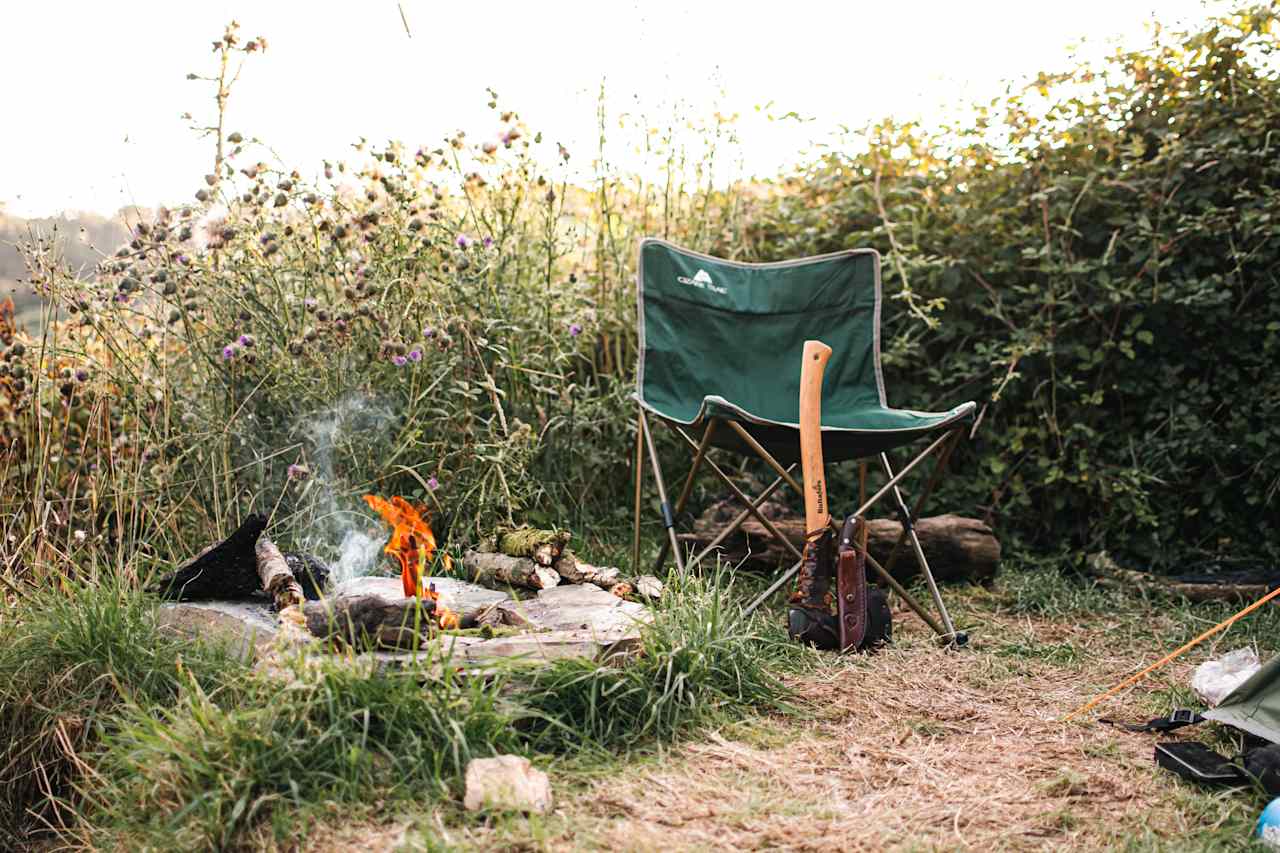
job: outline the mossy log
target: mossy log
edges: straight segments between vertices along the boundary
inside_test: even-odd
[[[468,550],[463,557],[463,566],[469,579],[476,583],[493,588],[509,586],[531,589],[546,589],[557,586],[561,576],[553,569],[541,565],[528,557],[518,557],[505,554]]]
[[[542,567],[551,567],[557,558],[562,555],[571,537],[571,533],[565,530],[541,529],[524,526],[513,528],[500,528],[496,530],[493,539],[496,551],[507,556],[529,558]]]
[[[935,578],[940,581],[959,580],[986,582],[994,578],[1001,558],[1001,545],[989,526],[976,519],[947,514],[917,519],[915,527]],[[757,520],[749,517],[738,530],[721,543],[721,558],[733,563],[744,561],[771,568],[794,560],[791,553],[775,540]],[[711,541],[740,510],[740,504],[727,500],[710,506],[693,524],[693,532],[679,536],[682,541],[699,548]],[[868,552],[883,565],[902,533],[902,525],[894,519],[868,519]],[[799,549],[803,549],[805,534],[803,517],[792,513],[780,504],[768,500],[759,510]],[[900,550],[892,573],[903,582],[919,573],[918,566],[907,542]]]
[[[301,586],[293,574],[283,555],[275,544],[265,535],[258,539],[255,549],[257,568],[263,590],[270,596],[277,611],[282,611],[288,607],[301,605],[306,599]]]

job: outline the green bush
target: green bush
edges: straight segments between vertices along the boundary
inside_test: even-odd
[[[861,154],[854,139],[798,174],[752,213],[748,243],[760,258],[779,258],[871,244],[885,254],[885,367],[892,404],[928,408],[974,398],[983,405],[977,441],[964,451],[941,505],[994,519],[1002,530],[1039,549],[1107,547],[1137,560],[1173,566],[1192,557],[1274,559],[1278,545],[1260,533],[1272,525],[1280,482],[1280,151],[1280,83],[1274,8],[1244,6],[1188,35],[1158,35],[1152,47],[1059,75],[1042,75],[1024,88],[976,109],[971,123],[935,130],[887,122],[870,130]]]

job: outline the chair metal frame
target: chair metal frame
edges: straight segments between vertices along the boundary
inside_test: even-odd
[[[751,613],[780,589],[801,569],[802,553],[758,508],[783,484],[803,496],[803,488],[794,475],[799,463],[783,466],[739,421],[712,417],[696,440],[684,426],[659,417],[694,453],[693,462],[674,506],[670,502],[646,407],[637,403],[637,430],[634,464],[634,521],[632,564],[638,574],[640,569],[640,533],[643,497],[643,456],[647,454],[655,482],[661,516],[666,535],[655,563],[655,571],[661,571],[670,552],[680,571],[703,560],[750,517],[754,517],[797,561],[746,608],[745,613]],[[913,524],[944,473],[950,455],[966,430],[962,423],[946,428],[906,465],[895,472],[886,452],[877,454],[888,481],[868,499],[863,500],[853,515],[862,516],[881,499],[890,495],[904,530],[883,565],[867,553],[867,563],[882,581],[948,645],[957,645],[960,636],[954,627]],[[714,539],[686,561],[677,537],[676,520],[683,513],[699,470],[707,467],[744,507]],[[758,495],[751,498],[709,456],[712,438],[721,427],[727,427],[778,476]],[[936,618],[890,574],[907,542],[923,575],[937,613]],[[933,469],[923,491],[910,509],[900,487],[901,480],[929,456],[935,456]],[[830,517],[828,523],[834,532],[839,533],[840,520]]]

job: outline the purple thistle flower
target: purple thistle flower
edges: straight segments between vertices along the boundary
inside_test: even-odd
[[[177,257],[180,264],[186,265],[190,265],[190,258],[186,254],[182,254]]]
[[[471,238],[465,234],[459,234],[456,240],[456,245],[461,249],[467,249],[472,242]]]
[[[309,469],[303,465],[295,463],[288,466],[287,471],[287,476],[289,480],[305,480],[310,474]]]
[[[392,357],[392,362],[398,367],[402,367],[406,365],[408,361],[405,356],[401,355],[396,355]]]
[[[483,240],[483,245],[485,249],[490,249],[494,244],[492,237],[486,236]]]
[[[423,356],[421,349],[415,348],[408,352],[408,359],[414,363],[420,362]]]
[[[237,342],[241,347],[250,348],[254,346],[255,340],[251,334],[242,334],[238,337]]]
[[[89,378],[89,374],[87,370],[83,368],[76,369],[75,376],[76,380],[80,382],[86,382]]]
[[[583,330],[581,325],[575,322],[569,325],[568,332],[571,337],[576,337],[581,334],[582,330]]]
[[[427,485],[430,490],[434,491],[439,487],[439,483],[437,479],[433,476],[427,480]]]
[[[425,326],[423,329],[423,333],[424,337],[430,339],[435,336],[436,332],[433,328],[429,326]]]
[[[238,346],[234,342],[225,346],[222,350],[222,356],[224,360],[230,360],[235,357]]]

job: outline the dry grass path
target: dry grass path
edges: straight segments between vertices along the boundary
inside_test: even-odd
[[[452,812],[418,816],[382,830],[386,849],[615,850],[827,850],[1243,849],[1262,800],[1254,793],[1205,792],[1180,783],[1152,764],[1153,736],[1132,734],[1094,723],[1062,724],[1061,715],[1171,647],[1171,637],[1200,627],[1212,614],[1133,599],[1117,606],[1032,614],[1009,607],[1009,594],[974,590],[962,595],[956,606],[975,637],[971,647],[956,654],[937,651],[912,616],[895,613],[896,646],[872,657],[823,658],[791,680],[801,714],[763,717],[701,733],[662,755],[648,756],[608,772],[554,773],[559,797],[555,814],[541,820],[515,817],[487,820]],[[1134,719],[1166,711],[1181,698],[1192,667],[1208,655],[1204,649],[1105,710]],[[319,831],[308,846],[316,849],[378,849],[339,832]],[[1218,652],[1239,646],[1250,638],[1242,631],[1220,642]],[[1205,727],[1186,736],[1207,737]]]

